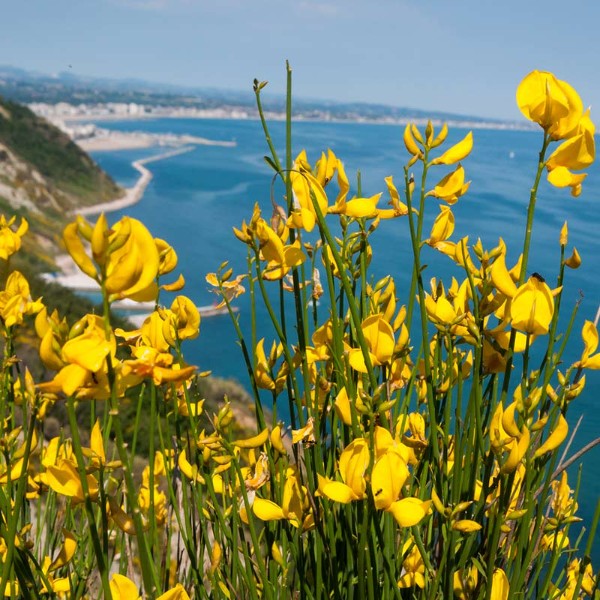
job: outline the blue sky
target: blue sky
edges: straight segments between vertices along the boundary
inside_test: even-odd
[[[284,91],[284,60],[289,59],[293,69],[295,94],[302,97],[372,102],[493,117],[520,118],[513,96],[519,80],[532,69],[550,70],[580,91],[584,104],[600,110],[600,3],[595,0],[370,0],[82,0],[7,0],[1,4],[0,63],[54,73],[72,68],[78,74],[124,78],[137,77],[159,82],[218,87],[236,90],[250,89],[254,77],[271,82],[269,90]]]

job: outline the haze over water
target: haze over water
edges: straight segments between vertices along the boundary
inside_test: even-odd
[[[210,293],[204,276],[228,259],[236,274],[246,271],[246,247],[235,238],[231,228],[250,218],[255,201],[260,203],[266,218],[271,214],[271,195],[282,205],[283,188],[273,182],[273,172],[262,158],[269,152],[258,121],[162,119],[153,121],[102,123],[102,127],[127,131],[186,134],[221,140],[236,140],[237,147],[197,146],[193,151],[150,165],[154,176],[140,204],[108,216],[111,223],[125,213],[143,221],[154,236],[167,240],[178,252],[180,269],[187,281],[183,292],[200,305],[212,304],[216,297]],[[475,130],[473,152],[463,163],[472,188],[452,209],[456,217],[455,241],[468,234],[472,244],[480,237],[486,249],[496,246],[500,235],[508,246],[507,265],[514,265],[521,251],[528,201],[542,139],[541,132],[493,130]],[[572,198],[567,190],[555,190],[543,179],[538,197],[528,273],[539,272],[553,288],[558,271],[560,252],[558,240],[561,226],[567,219],[569,230],[568,252],[576,245],[584,264],[577,270],[567,270],[562,302],[562,331],[577,300],[582,300],[565,359],[565,367],[578,358],[583,347],[579,331],[585,319],[593,320],[600,303],[598,213],[600,197],[600,164],[591,166],[580,198]],[[378,204],[383,207],[388,200],[384,177],[393,175],[399,189],[403,184],[403,165],[408,157],[402,142],[402,130],[399,126],[307,122],[294,124],[294,156],[304,147],[312,164],[330,147],[344,163],[350,181],[356,181],[356,170],[361,169],[363,197],[385,192]],[[227,316],[202,319],[200,338],[183,345],[187,361],[218,376],[235,378],[248,388],[247,375],[231,322]],[[372,239],[374,276],[378,278],[393,274],[400,303],[405,303],[413,262],[406,219],[383,221]],[[571,432],[580,415],[584,417],[570,453],[579,449],[600,433],[600,372],[589,371],[585,391],[574,401],[568,413]],[[161,151],[157,149],[94,153],[95,160],[123,186],[132,186],[139,174],[130,166],[132,161]],[[589,524],[600,492],[600,446],[585,457],[579,515]],[[449,286],[452,275],[463,278],[447,257],[425,248],[425,282],[436,274]],[[243,330],[249,332],[249,302],[247,294],[236,301]],[[265,314],[259,314],[258,330],[268,346],[275,336]],[[271,132],[277,147],[284,149],[284,123],[272,123]],[[426,232],[437,213],[437,199],[430,198]],[[439,166],[430,176],[430,187],[449,170]],[[459,140],[467,131],[451,130],[448,144]],[[576,469],[570,469],[570,487],[576,487]],[[595,563],[600,559],[600,543],[595,543]],[[326,319],[324,309],[319,318]]]

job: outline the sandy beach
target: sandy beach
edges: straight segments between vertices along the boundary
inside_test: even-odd
[[[227,147],[234,147],[237,143],[233,141],[212,140],[201,137],[189,135],[154,134],[141,131],[131,132],[121,132],[103,129],[96,129],[96,134],[90,137],[86,137],[75,140],[79,147],[88,152],[128,150],[155,146],[178,147],[185,145],[209,145]]]

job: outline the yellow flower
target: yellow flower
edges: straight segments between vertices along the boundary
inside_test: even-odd
[[[444,177],[439,183],[435,185],[434,189],[426,194],[428,196],[433,196],[443,200],[451,205],[456,203],[459,197],[465,194],[470,186],[470,182],[465,182],[465,174],[464,169],[460,163],[455,170]]]
[[[388,189],[390,199],[388,203],[392,208],[388,209],[376,209],[377,217],[381,219],[388,219],[408,215],[408,207],[402,202],[400,200],[399,194],[393,182],[393,177],[388,175],[384,180]]]
[[[578,506],[574,499],[571,497],[572,491],[568,485],[567,471],[563,471],[560,481],[552,481],[551,486],[553,492],[552,501],[552,509],[556,518],[560,520],[571,517],[576,513]]]
[[[165,311],[167,318],[164,322],[163,329],[164,338],[168,342],[170,346],[175,347],[177,341],[197,338],[199,334],[201,317],[197,307],[187,296],[179,295],[174,300],[169,311]]]
[[[351,218],[369,218],[376,217],[379,212],[376,207],[378,201],[381,196],[381,192],[371,197],[356,197],[345,203],[341,209],[332,209],[328,212],[342,214]]]
[[[29,284],[25,277],[18,271],[14,271],[9,276],[6,283],[4,291],[0,292],[0,315],[6,327],[10,327],[16,324],[22,324],[24,315],[32,315],[38,313],[43,307],[41,299],[33,301],[31,297]]]
[[[166,592],[157,598],[156,600],[190,600],[189,596],[181,584],[177,584],[174,588]]]
[[[238,275],[234,280],[229,280],[219,279],[216,273],[208,273],[205,278],[208,283],[216,289],[210,290],[214,293],[219,295],[224,299],[217,304],[215,308],[221,308],[227,305],[227,302],[229,302],[246,292],[242,282],[248,275]]]
[[[132,218],[124,217],[109,229],[105,218],[102,214],[94,226],[81,217],[74,222],[67,225],[63,233],[63,239],[68,252],[82,271],[100,283],[108,293],[110,300],[127,297],[139,301],[150,301],[156,298],[157,287],[155,280],[159,272],[160,260],[157,245],[149,232],[141,222]],[[92,258],[88,256],[82,238],[91,244]]]
[[[77,469],[74,463],[69,460],[59,459],[55,465],[48,465],[46,469],[46,474],[49,487],[53,489],[58,494],[71,498],[74,503],[80,503],[84,501],[85,497],[81,480]],[[98,496],[98,482],[92,474],[88,474],[86,477],[89,495],[92,500],[96,500]]]
[[[398,583],[398,588],[418,587],[422,589],[425,587],[425,567],[423,559],[415,543],[410,539],[403,545],[402,553],[404,557],[402,565],[402,575]]]
[[[116,354],[116,343],[114,337],[107,341],[102,318],[96,315],[86,315],[71,328],[70,339],[63,345],[60,355],[60,359],[62,366],[52,381],[37,385],[40,390],[56,393],[62,392],[69,396],[77,392],[78,397],[86,387],[92,388],[99,392],[99,397],[104,397],[110,392],[108,388],[106,359],[109,355],[114,358]],[[58,356],[54,357],[58,363]]]
[[[539,124],[555,140],[565,139],[570,137],[577,128],[583,112],[583,104],[577,92],[566,82],[558,79],[551,73],[535,70],[528,74],[518,86],[516,97],[517,103],[521,111],[526,118]]]
[[[411,497],[407,497],[397,500],[409,474],[408,468],[405,460],[400,453],[400,447],[390,446],[377,460],[373,468],[371,480],[371,488],[376,508],[390,512],[400,527],[410,527],[419,523],[427,514],[429,510],[430,502]]]
[[[557,148],[547,160],[546,165],[549,172],[548,177],[549,182],[557,187],[571,187],[573,196],[578,196],[581,191],[581,185],[586,176],[585,174],[575,174],[570,171],[586,169],[595,161],[595,127],[587,111],[582,117],[574,134]]]
[[[364,320],[361,326],[366,342],[370,359],[373,366],[383,365],[389,363],[392,357],[394,349],[394,333],[392,327],[385,319],[382,314],[375,314]],[[366,373],[367,369],[364,356],[362,350],[359,348],[350,350],[349,355],[349,360],[351,367],[360,372]]]
[[[473,135],[470,131],[462,140],[450,148],[440,156],[432,160],[431,165],[437,165],[441,164],[448,165],[458,163],[468,156],[472,150],[473,146]]]
[[[454,596],[460,600],[469,600],[476,590],[479,577],[477,568],[474,565],[469,568],[462,569],[455,572],[453,578],[453,586]]]
[[[440,213],[436,218],[433,225],[429,239],[425,240],[427,244],[433,247],[437,247],[441,243],[446,241],[453,233],[455,225],[455,218],[449,206],[440,205]]]
[[[306,488],[302,484],[296,467],[289,467],[286,472],[286,479],[283,492],[282,505],[280,506],[273,502],[262,498],[256,497],[253,503],[253,511],[256,516],[263,521],[280,520],[284,519],[289,521],[291,525],[297,528],[301,527],[305,528],[312,523],[312,518],[307,520],[304,516],[308,509],[309,505]]]
[[[137,600],[141,598],[138,589],[137,585],[125,576],[114,573],[109,583],[112,596],[114,600]]]
[[[148,377],[152,379],[155,385],[160,385],[164,383],[177,383],[185,381],[191,377],[196,370],[196,366],[191,366],[181,367],[177,364],[173,365],[173,356],[168,353],[162,353],[151,347],[143,345],[139,345],[133,349],[132,354],[134,358],[123,362],[122,372],[123,376],[133,375],[144,378]]]
[[[512,300],[510,308],[510,314],[513,328],[528,334],[541,335],[546,334],[554,313],[554,302],[551,290],[545,282],[538,276],[534,274],[521,286],[517,290]]]
[[[600,370],[600,353],[593,354],[595,353],[598,347],[599,336],[596,326],[593,321],[586,320],[582,329],[582,336],[584,343],[584,349],[580,361],[576,365],[577,367],[595,370]]]
[[[11,227],[14,223],[16,219],[14,216],[7,222],[4,215],[0,215],[0,258],[6,260],[13,254],[19,250],[21,246],[21,240],[22,238],[28,230],[28,224],[26,220],[22,218],[20,225],[16,231],[13,231]]]
[[[317,162],[315,166],[315,176],[320,185],[324,188],[332,179],[338,165],[338,160],[332,150],[328,149],[327,155],[323,152],[320,159]]]
[[[39,353],[43,364],[49,369],[57,371],[61,369],[64,365],[61,355],[61,348],[67,340],[69,329],[67,322],[65,318],[61,319],[55,309],[49,317],[45,307],[36,315],[35,324],[36,333],[41,338]]]
[[[349,503],[354,500],[359,500],[366,497],[366,482],[364,477],[370,461],[370,454],[367,440],[363,438],[357,438],[348,445],[341,454],[339,461],[339,471],[342,482],[332,480],[319,476],[319,492],[331,500],[342,503]]]
[[[538,448],[536,450],[533,457],[537,458],[548,452],[555,450],[566,438],[568,433],[568,423],[561,413],[558,418],[558,422],[555,428],[551,433],[543,444]]]
[[[294,210],[291,217],[290,226],[299,227],[303,228],[308,232],[312,231],[316,223],[316,211],[313,202],[313,197],[323,215],[327,214],[328,202],[326,194],[321,184],[311,173],[304,169],[297,159],[294,165],[294,168],[290,174],[294,198]]]
[[[504,571],[500,568],[496,568],[493,573],[492,578],[491,593],[490,600],[508,600],[510,589],[509,581]]]

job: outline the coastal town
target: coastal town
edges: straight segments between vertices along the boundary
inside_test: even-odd
[[[33,112],[51,122],[62,130],[87,151],[105,150],[125,147],[130,148],[159,145],[174,146],[185,144],[199,144],[206,143],[200,138],[167,134],[156,135],[143,132],[124,133],[99,126],[97,122],[124,121],[150,119],[222,119],[243,120],[258,119],[258,113],[255,108],[227,103],[215,107],[151,104],[132,102],[73,103],[63,102],[53,103],[33,102],[28,105]],[[318,108],[300,108],[294,112],[295,121],[334,122],[404,125],[410,122],[420,126],[426,125],[429,119],[408,113],[404,116],[375,112],[366,112],[359,109],[348,110],[325,106]],[[452,119],[432,118],[432,124],[437,127],[445,121],[449,127],[471,129],[523,129],[528,127],[513,122],[456,117]],[[284,121],[285,110],[271,110],[264,113],[268,121]],[[219,142],[225,145],[232,142]]]

